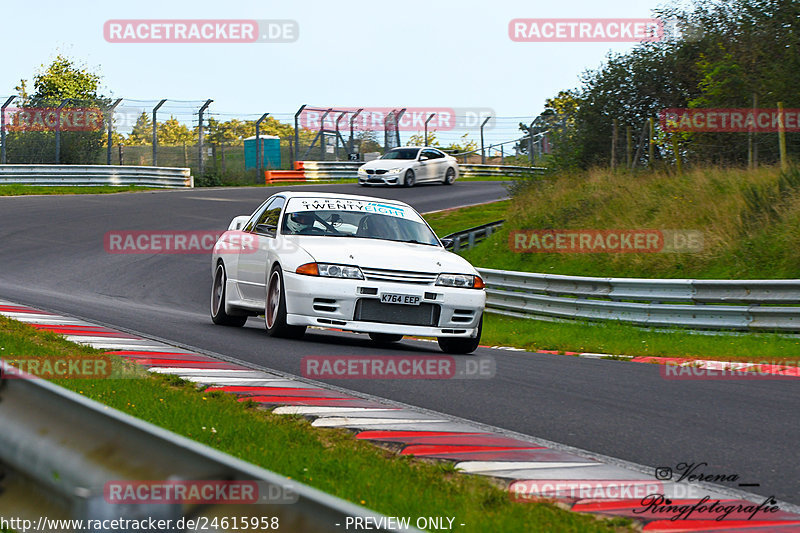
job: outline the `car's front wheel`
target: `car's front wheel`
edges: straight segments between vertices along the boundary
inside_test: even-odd
[[[277,265],[271,271],[267,285],[267,291],[265,303],[265,323],[268,336],[276,337],[300,338],[305,334],[306,326],[291,326],[286,323],[286,302],[285,291],[281,267]]]
[[[446,353],[451,354],[468,354],[474,352],[479,346],[482,330],[483,315],[481,316],[476,336],[473,338],[447,337],[438,337],[437,340],[441,350]]]
[[[404,183],[403,183],[405,187],[413,187],[415,184],[415,176],[414,171],[410,169],[406,171],[404,178]]]
[[[211,303],[211,316],[213,324],[239,327],[243,326],[247,320],[248,316],[232,316],[227,314],[225,309],[226,293],[226,281],[227,279],[224,265],[221,261],[215,270],[212,286]]]
[[[456,176],[455,170],[453,167],[449,167],[446,171],[445,176],[443,183],[446,185],[451,185],[454,183],[455,179],[455,174]]]

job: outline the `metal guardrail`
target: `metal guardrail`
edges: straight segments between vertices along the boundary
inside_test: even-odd
[[[310,161],[298,161],[295,165],[297,170],[304,170],[307,180],[353,179],[357,178],[357,170],[364,162]],[[500,165],[459,164],[459,177],[497,177],[518,178],[530,177],[534,175],[542,175],[546,169],[539,167],[528,167]]]
[[[459,251],[473,248],[475,245],[489,237],[493,233],[502,226],[505,220],[499,220],[470,228],[462,231],[449,234],[441,239],[452,239],[452,243],[445,248],[456,253]]]
[[[488,311],[514,316],[544,319],[614,320],[635,325],[717,330],[800,332],[800,280],[712,280],[609,278],[571,276],[531,273],[477,268],[486,283]]]
[[[171,188],[194,187],[194,179],[189,168],[132,166],[96,165],[23,165],[9,164],[0,166],[0,185],[15,184],[43,186],[118,186],[135,185],[151,187]]]
[[[270,471],[248,463],[115,410],[43,380],[28,376],[0,380],[0,468],[7,474],[2,481],[3,494],[0,498],[0,515],[31,519],[36,525],[38,517],[82,519],[171,519],[173,527],[180,518],[217,517],[278,517],[281,532],[342,532],[347,517],[369,517],[372,524],[386,524],[381,515]],[[259,504],[206,504],[199,506],[160,503],[137,505],[108,503],[104,489],[106,482],[124,480],[155,481],[244,481],[257,483]]]

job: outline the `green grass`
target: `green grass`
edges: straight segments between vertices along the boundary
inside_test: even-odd
[[[510,202],[507,200],[480,205],[449,210],[426,214],[424,216],[425,220],[429,223],[436,233],[441,237],[457,231],[461,231],[466,229],[505,218]]]
[[[584,322],[549,322],[490,314],[485,315],[481,344],[495,346],[511,346],[523,348],[530,351],[545,350],[556,350],[562,352],[584,352],[636,356],[679,357],[733,361],[761,362],[800,361],[800,339],[770,334],[720,335],[709,335],[680,331],[653,331],[613,322],[588,323]]]
[[[705,167],[681,175],[659,172],[633,174],[599,169],[576,174],[564,173],[529,182],[518,190],[509,206],[506,227],[463,256],[474,264],[489,268],[570,275],[627,277],[724,279],[797,278],[800,266],[800,172],[795,169],[784,174],[776,167],[763,167],[754,171]],[[695,253],[516,253],[508,247],[509,231],[519,229],[673,229],[702,231],[704,241],[702,251]]]
[[[506,492],[485,478],[454,473],[448,465],[415,460],[355,439],[350,432],[340,429],[312,428],[308,421],[299,417],[274,415],[250,402],[239,402],[231,395],[201,391],[193,385],[173,376],[145,375],[139,370],[139,379],[61,380],[56,383],[92,399],[252,463],[390,516],[453,516],[466,525],[462,531],[565,531],[588,532],[632,531],[628,519],[605,520],[569,512],[547,503],[517,503],[510,501]],[[0,318],[0,352],[5,356],[95,356],[99,351],[72,344],[57,336],[5,318]]]
[[[104,194],[126,192],[148,191],[153,190],[164,190],[159,188],[136,186],[42,186],[20,185],[0,185],[0,196],[41,195],[93,194]]]

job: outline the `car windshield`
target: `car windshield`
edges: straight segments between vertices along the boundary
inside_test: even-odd
[[[401,149],[397,149],[391,150],[382,156],[380,159],[415,160],[420,149],[416,148],[403,148]]]
[[[281,232],[285,235],[301,235],[335,237],[350,237],[415,243],[425,245],[440,246],[436,236],[415,212],[406,207],[367,201],[350,202],[337,205],[336,201],[300,201],[294,199],[290,202],[283,220]]]

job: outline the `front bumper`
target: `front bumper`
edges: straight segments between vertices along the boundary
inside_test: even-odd
[[[284,286],[286,297],[287,325],[327,327],[366,333],[380,333],[437,337],[475,337],[485,304],[485,292],[481,290],[369,280],[336,279],[302,275],[284,271]],[[420,296],[420,303],[439,307],[436,323],[431,325],[414,325],[362,320],[355,320],[357,301],[366,299],[379,300],[382,293],[390,293]],[[390,306],[394,304],[380,304]]]
[[[397,185],[402,184],[403,180],[402,173],[371,174],[366,174],[358,173],[358,179],[360,184],[369,185]]]

